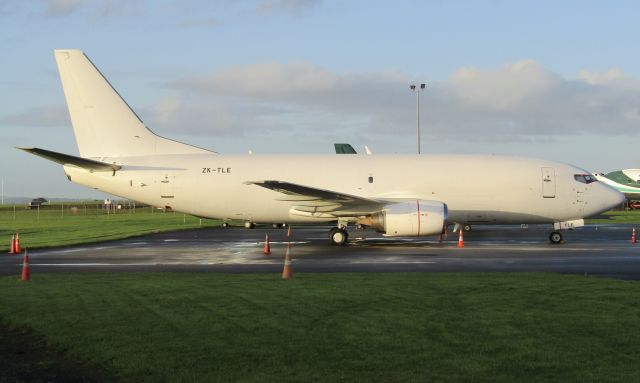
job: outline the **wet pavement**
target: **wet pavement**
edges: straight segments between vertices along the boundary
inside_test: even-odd
[[[556,246],[548,242],[549,226],[535,226],[524,228],[517,226],[475,226],[471,232],[464,233],[465,248],[457,248],[458,235],[450,233],[441,244],[437,237],[415,238],[385,238],[371,231],[350,230],[350,244],[342,247],[331,246],[328,240],[329,227],[293,227],[291,249],[294,271],[299,272],[509,272],[539,271],[599,276],[626,279],[640,279],[640,244],[630,244],[632,225],[593,225],[563,233],[565,242]],[[161,271],[196,272],[278,272],[282,269],[283,259],[288,242],[285,229],[262,228],[250,230],[239,228],[202,229],[151,235],[124,240],[64,248],[34,250],[29,252],[32,274],[47,272],[138,272]],[[19,275],[22,260],[20,256],[0,255],[0,275]],[[266,232],[271,236],[271,255],[265,256],[262,251]]]

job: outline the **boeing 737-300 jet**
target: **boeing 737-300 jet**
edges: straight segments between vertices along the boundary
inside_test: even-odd
[[[622,194],[591,177],[589,172],[567,164],[539,159],[491,155],[359,155],[347,156],[325,155],[225,155],[158,136],[148,129],[83,52],[65,49],[54,52],[79,152],[79,157],[37,148],[20,148],[61,164],[70,181],[109,193],[153,205],[202,217],[244,221],[250,223],[336,223],[328,237],[333,244],[344,245],[348,238],[347,226],[355,224],[374,229],[388,236],[416,237],[441,234],[445,223],[494,224],[555,224],[549,239],[554,243],[562,242],[560,229],[582,225],[584,218],[607,210],[625,201]]]

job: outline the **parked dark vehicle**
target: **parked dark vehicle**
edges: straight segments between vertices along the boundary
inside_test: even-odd
[[[30,209],[36,209],[42,205],[48,203],[48,200],[42,197],[40,197],[32,200],[28,205]]]

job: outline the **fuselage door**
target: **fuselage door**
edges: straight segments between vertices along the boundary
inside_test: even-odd
[[[548,167],[542,167],[542,192],[544,198],[555,198],[556,190],[555,176],[555,172],[554,168]]]
[[[161,198],[170,200],[174,198],[174,187],[173,182],[174,180],[168,176],[165,176],[160,182],[160,190]]]

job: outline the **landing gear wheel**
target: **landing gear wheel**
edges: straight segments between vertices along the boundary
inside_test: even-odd
[[[222,227],[225,228],[229,227],[229,223],[225,222],[223,224],[222,222]]]
[[[347,243],[348,239],[348,234],[346,230],[339,228],[336,227],[331,229],[329,234],[329,238],[332,244],[338,246],[343,246]]]
[[[244,224],[244,227],[247,229],[254,229],[255,227],[255,223],[248,221],[247,220]]]
[[[561,233],[557,231],[555,231],[550,234],[549,239],[552,244],[559,244],[561,243],[563,238]]]
[[[472,226],[469,224],[464,224],[462,227],[465,233],[466,232],[470,232],[472,230]]]

